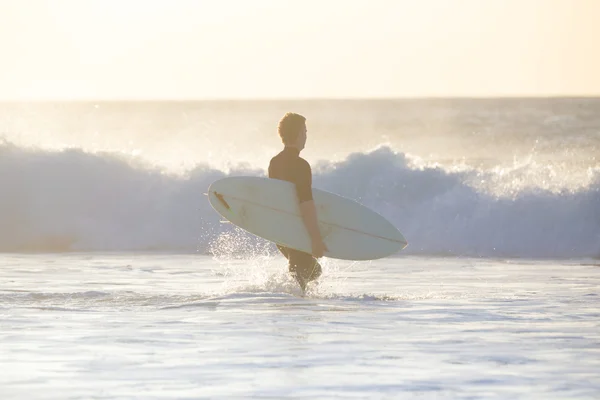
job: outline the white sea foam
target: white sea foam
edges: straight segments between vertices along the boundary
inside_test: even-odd
[[[272,250],[269,244],[234,230],[230,225],[218,223],[220,219],[203,195],[212,181],[227,175],[264,175],[264,170],[242,166],[234,167],[227,172],[201,165],[184,175],[169,175],[158,169],[136,165],[112,154],[90,154],[78,149],[55,151],[27,149],[6,143],[0,146],[0,251],[162,250],[212,252],[219,246],[231,246],[229,253],[264,253]],[[535,257],[584,257],[600,255],[600,172],[590,170],[587,182],[574,189],[545,187],[538,185],[534,165],[499,171],[481,171],[470,168],[453,169],[418,165],[404,155],[384,146],[370,152],[353,153],[341,162],[321,162],[314,166],[314,186],[357,200],[388,218],[400,229],[409,241],[408,254],[436,254]]]

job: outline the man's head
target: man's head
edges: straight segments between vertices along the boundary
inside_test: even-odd
[[[278,132],[284,145],[297,148],[301,151],[304,147],[306,142],[306,135],[307,131],[306,126],[306,119],[304,116],[294,113],[288,112],[281,119],[278,126]]]

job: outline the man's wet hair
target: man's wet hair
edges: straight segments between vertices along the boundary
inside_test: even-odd
[[[296,113],[288,112],[282,118],[279,122],[278,129],[278,133],[282,140],[284,144],[289,144],[293,143],[296,139],[301,129],[305,124],[306,118],[301,115]]]

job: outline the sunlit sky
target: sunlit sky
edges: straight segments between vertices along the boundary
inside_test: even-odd
[[[43,99],[141,99],[419,97],[474,96],[543,96],[600,95],[600,0],[241,0],[0,0],[0,98],[6,100]]]

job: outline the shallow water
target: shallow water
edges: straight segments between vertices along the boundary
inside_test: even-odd
[[[229,259],[187,254],[117,253],[83,253],[79,254],[0,255],[0,392],[2,399],[129,398],[373,398],[462,399],[485,398],[528,399],[590,399],[600,397],[600,265],[591,260],[553,261],[415,257],[403,257],[356,263],[324,259],[324,276],[305,298],[284,272],[282,257],[260,256],[250,259]]]

